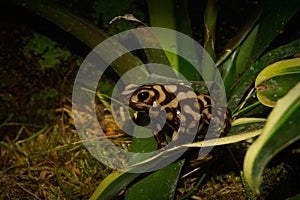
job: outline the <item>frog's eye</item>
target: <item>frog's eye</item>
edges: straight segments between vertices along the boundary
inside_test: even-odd
[[[137,95],[139,96],[137,96],[139,101],[143,101],[149,98],[149,92],[142,92]]]

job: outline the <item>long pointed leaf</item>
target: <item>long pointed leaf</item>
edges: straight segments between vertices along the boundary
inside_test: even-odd
[[[188,9],[188,0],[174,0],[175,9],[176,25],[176,30],[188,36],[192,37],[192,30]],[[178,61],[179,66],[178,70],[187,80],[192,81],[198,81],[200,80],[200,76],[197,70],[194,69],[194,67],[190,66],[190,63],[180,57],[179,56]],[[183,51],[185,55],[189,53],[189,57],[194,58],[198,57],[197,56],[197,51],[192,41],[187,41],[177,40],[178,50],[179,53]]]
[[[239,30],[226,44],[223,49],[220,56],[217,61],[216,64],[218,66],[224,62],[227,58],[229,56],[235,51],[248,36],[249,34],[253,34],[253,28],[257,22],[261,15],[262,8],[262,4],[258,4],[256,9],[254,10],[252,15],[249,18],[249,19]]]
[[[156,27],[168,28],[169,29],[176,30],[176,24],[174,11],[173,2],[172,0],[166,0],[162,1],[158,0],[148,0],[147,2],[151,26]],[[160,38],[157,38],[163,48],[167,46],[170,47],[174,47],[174,43],[175,45],[175,49],[177,46],[176,33],[169,35],[160,35]],[[171,65],[174,69],[178,70],[178,58],[176,54],[168,53],[170,52],[165,52],[168,58]]]
[[[257,193],[259,193],[259,188],[261,181],[261,177],[263,170],[269,161],[279,152],[290,144],[294,142],[300,138],[299,129],[300,131],[300,125],[299,121],[300,117],[300,83],[298,83],[286,96],[279,100],[271,113],[268,118],[262,134],[260,136],[250,147],[247,152],[244,161],[244,171],[245,177],[251,188]]]
[[[204,14],[204,24],[205,28],[204,39],[204,47],[206,51],[207,51],[214,61],[216,60],[215,49],[215,40],[216,34],[217,14],[217,8],[216,4],[217,4],[216,0],[207,0],[206,2],[206,6]]]

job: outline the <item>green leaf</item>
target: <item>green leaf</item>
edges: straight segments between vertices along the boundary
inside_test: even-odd
[[[136,173],[132,173],[115,171],[116,172],[113,172],[109,175],[103,180],[90,198],[90,200],[96,200],[100,199],[103,200],[108,200],[113,198],[126,186],[141,174]]]
[[[247,67],[247,63],[251,54],[251,52],[255,43],[255,40],[257,35],[258,27],[260,26],[256,25],[249,34],[240,46],[238,54],[236,60],[236,69],[238,74],[240,74],[244,72],[246,67]]]
[[[216,61],[215,49],[215,38],[216,32],[217,12],[217,8],[216,4],[217,4],[216,0],[207,0],[206,2],[206,6],[204,12],[204,48],[207,52],[208,54],[209,55],[203,54],[201,64],[202,65],[201,69],[203,78],[207,80],[214,80],[215,73],[214,70],[211,70],[211,60]]]
[[[204,25],[205,29],[204,36],[204,47],[206,51],[207,51],[214,61],[216,60],[215,49],[215,40],[216,34],[217,14],[217,4],[216,0],[207,0],[206,3],[206,7],[204,13]]]
[[[300,58],[295,58],[293,59],[285,60],[274,63],[265,68],[256,78],[255,85],[258,91],[257,96],[260,102],[265,105],[271,107],[275,106],[277,100],[281,98],[293,87],[299,82],[300,78]]]
[[[166,0],[162,1],[158,0],[147,0],[148,9],[150,21],[151,26],[156,27],[168,28],[169,29],[176,30],[176,24],[174,11],[173,0]],[[164,35],[161,34],[159,38],[157,38],[159,42],[163,49],[165,49],[165,47],[173,47],[177,48],[176,45],[177,41],[176,36],[176,34]],[[171,65],[174,69],[178,70],[179,66],[178,65],[178,57],[176,54],[168,53],[170,52],[165,52],[166,55]]]
[[[191,25],[188,7],[188,0],[174,0],[175,9],[176,25],[176,30],[192,38],[193,34],[193,33]],[[191,64],[184,59],[180,57],[178,57],[179,66],[178,70],[187,80],[192,81],[197,81],[201,80],[201,76],[200,76],[198,71],[193,67],[192,68]],[[186,41],[181,40],[177,40],[178,49],[178,53],[181,54],[187,55],[192,58],[196,58],[197,56],[197,52],[196,48],[195,48],[192,40]]]
[[[295,14],[296,14],[300,7],[299,0],[291,0],[287,2],[280,0],[266,0],[264,3],[263,9],[256,38],[255,44],[253,48],[252,53],[248,61],[250,65],[254,63],[261,55],[276,37],[280,34],[284,27]]]
[[[236,81],[237,77],[244,72],[247,65],[248,60],[251,54],[251,51],[254,45],[256,36],[257,35],[258,25],[254,26],[258,19],[260,15],[256,14],[250,18],[249,22],[245,24],[234,38],[233,38],[226,44],[227,48],[226,49],[220,58],[217,62],[217,64],[222,71],[222,75],[226,91],[229,91]],[[257,11],[260,13],[260,10]]]
[[[259,188],[261,181],[261,177],[263,170],[269,161],[279,152],[286,147],[300,138],[299,129],[300,131],[300,125],[299,121],[300,115],[300,82],[295,87],[288,92],[288,94],[279,100],[271,113],[268,118],[262,134],[260,136],[250,147],[247,152],[244,161],[244,171],[245,177],[250,187],[257,193],[259,193]]]
[[[233,110],[237,106],[244,95],[246,90],[249,88],[259,73],[261,71],[267,66],[275,62],[294,55],[300,52],[300,39],[298,39],[290,43],[277,48],[268,52],[255,63],[253,64],[247,72],[243,74],[239,81],[229,92],[229,96],[228,107]]]
[[[142,153],[149,152],[157,150],[157,143],[154,137],[153,136],[153,132],[151,129],[142,127],[143,126],[136,126],[133,135],[134,136],[133,138],[131,146],[131,152],[137,152]]]
[[[173,200],[176,188],[179,175],[182,167],[184,163],[184,159],[170,165],[151,174],[138,182],[128,189],[126,193],[126,200],[131,200],[142,199],[147,200],[158,199],[169,200],[167,199]]]
[[[232,86],[234,85],[236,73],[235,61],[238,53],[238,49],[236,49],[222,64],[221,66],[222,70],[222,76],[224,84],[226,91],[229,91]]]
[[[266,0],[264,4],[261,18],[259,20],[259,26],[255,40],[255,43],[253,47],[252,52],[248,59],[246,68],[244,69],[249,69],[242,76],[237,84],[231,90],[229,94],[230,98],[228,104],[228,108],[234,109],[238,104],[245,92],[251,85],[253,81],[258,74],[265,66],[282,59],[288,57],[288,55],[283,55],[287,52],[276,52],[272,51],[265,55],[264,57],[260,58],[261,55],[269,46],[274,39],[281,33],[284,27],[288,22],[295,14],[299,10],[300,6],[298,0],[292,0],[287,3],[280,0]],[[262,62],[266,62],[273,60],[273,61],[268,63],[268,64]],[[278,59],[280,55],[284,57]],[[295,44],[295,48],[298,44]]]
[[[298,193],[298,194],[290,198],[287,199],[289,200],[299,200],[300,198],[300,193]]]
[[[153,136],[153,132],[151,129],[139,126],[135,126],[131,147],[130,151],[136,153],[141,153],[139,154],[133,154],[132,158],[131,156],[130,159],[130,164],[135,164],[139,162],[141,162],[152,156],[152,152],[156,151],[158,146],[157,142]]]
[[[244,22],[244,24],[232,38],[228,40],[228,41],[225,45],[216,63],[217,67],[218,66],[224,62],[227,58],[229,56],[240,46],[242,42],[243,44],[245,40],[249,40],[248,37],[250,37],[254,36],[254,32],[257,32],[254,28],[261,15],[262,7],[261,3],[259,3],[255,9],[253,11],[252,15],[249,16],[249,19]],[[244,52],[247,53],[251,53],[251,51],[249,52]]]

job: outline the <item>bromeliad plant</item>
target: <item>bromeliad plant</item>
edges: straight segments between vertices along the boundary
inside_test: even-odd
[[[238,142],[255,136],[260,135],[247,151],[244,162],[244,175],[251,189],[258,194],[263,170],[269,161],[281,150],[300,138],[299,132],[300,128],[299,120],[300,116],[300,60],[299,56],[300,50],[300,38],[294,40],[275,48],[273,42],[283,30],[285,26],[299,10],[299,4],[297,0],[292,0],[287,3],[277,0],[266,0],[258,4],[253,13],[236,34],[225,46],[222,54],[216,55],[215,48],[217,20],[217,2],[213,0],[207,0],[204,9],[204,30],[203,45],[214,60],[221,73],[228,96],[228,106],[233,112],[234,121],[232,125],[233,127],[228,137],[219,139],[216,145],[221,145]],[[148,197],[152,199],[173,199],[179,175],[185,160],[180,160],[145,177],[140,174],[127,172],[114,172],[101,182],[91,199],[110,199],[116,196],[126,186],[126,199],[135,199],[139,197]],[[34,12],[64,29],[92,48],[110,36],[85,20],[54,4],[44,0],[22,0],[14,2]],[[163,1],[149,0],[147,2],[150,25],[172,29],[193,36],[187,5],[187,1],[167,0]],[[141,60],[130,53],[113,63],[111,67],[120,77],[134,66],[138,66],[144,64]],[[178,71],[191,81],[199,81],[199,77],[181,60],[176,55],[165,52],[166,59],[174,69]],[[244,116],[255,116],[264,106],[274,108],[266,118],[248,118]],[[157,39],[161,46],[170,45],[177,43],[176,36],[169,35],[167,39],[161,38]],[[178,49],[197,54],[189,44],[178,44]],[[133,141],[131,147],[136,151],[143,149],[145,145],[141,142]],[[162,56],[145,52],[153,61],[162,62]],[[192,147],[203,147],[203,143],[199,142],[188,145]],[[245,132],[241,131],[241,127],[247,127]],[[258,100],[253,100],[253,95],[256,95]]]

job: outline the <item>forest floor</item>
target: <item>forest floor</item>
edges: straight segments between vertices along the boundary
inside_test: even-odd
[[[0,199],[88,199],[103,179],[113,171],[102,164],[89,153],[82,143],[76,131],[72,117],[71,98],[74,79],[84,56],[88,53],[88,49],[82,45],[76,50],[68,50],[73,48],[73,40],[67,41],[63,45],[59,43],[65,36],[56,41],[55,37],[50,40],[47,36],[47,30],[34,30],[29,26],[20,25],[15,21],[8,21],[4,19],[0,24],[0,116]],[[248,143],[244,142],[222,147],[218,156],[200,167],[196,167],[197,171],[186,176],[193,168],[185,166],[177,188],[176,199],[197,199],[283,199],[299,193],[299,182],[300,178],[299,167],[299,142],[280,153],[269,165],[264,174],[264,182],[262,186],[262,194],[258,196],[254,195],[248,188],[241,173],[243,166],[243,160]],[[119,194],[118,200],[124,198],[124,191]],[[200,180],[205,173],[204,181]]]

